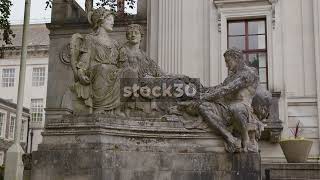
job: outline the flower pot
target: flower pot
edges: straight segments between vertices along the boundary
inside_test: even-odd
[[[313,143],[311,140],[299,139],[291,139],[289,140],[284,140],[280,142],[280,145],[288,163],[301,163],[306,162],[307,159]]]

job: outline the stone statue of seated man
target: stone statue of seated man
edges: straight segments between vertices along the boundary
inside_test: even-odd
[[[181,102],[178,108],[187,112],[191,110],[201,116],[203,120],[207,122],[210,127],[220,132],[226,142],[226,149],[230,152],[246,151],[258,152],[258,146],[257,139],[264,127],[264,125],[260,120],[267,117],[271,103],[271,95],[268,91],[264,90],[259,87],[259,77],[256,69],[247,65],[243,58],[243,55],[241,51],[236,49],[228,49],[224,54],[226,64],[229,72],[227,78],[220,84],[216,86],[204,88],[199,101],[195,100],[190,102]],[[261,104],[263,108],[253,108],[252,106],[254,97],[256,101],[260,100],[259,104]],[[257,89],[259,89],[259,94],[257,94]]]

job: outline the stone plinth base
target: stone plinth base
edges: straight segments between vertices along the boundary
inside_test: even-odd
[[[129,119],[108,118],[100,116],[76,116],[66,116],[62,119],[51,120],[47,123],[43,142],[39,147],[39,151],[32,153],[32,180],[152,180],[260,180],[260,154],[251,153],[231,154],[224,152],[224,144],[220,137],[211,132],[199,130],[187,130],[179,120],[143,119],[139,118]]]
[[[294,179],[299,180],[319,180],[320,178],[320,163],[270,163],[268,164],[264,164],[262,165],[265,172],[265,175],[264,180],[280,180],[278,179],[285,180],[290,180]]]

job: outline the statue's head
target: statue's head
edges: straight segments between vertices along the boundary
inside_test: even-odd
[[[229,71],[234,72],[238,70],[240,68],[244,66],[245,66],[245,61],[243,59],[243,54],[241,50],[234,48],[229,48],[224,54],[226,65]]]
[[[107,31],[109,32],[113,30],[114,18],[115,15],[113,11],[105,9],[104,7],[100,7],[100,8],[94,10],[88,13],[88,20],[91,25],[93,30],[96,31],[100,28],[102,28]]]
[[[142,38],[144,34],[143,29],[140,25],[136,24],[132,24],[128,26],[126,34],[126,37],[129,43],[133,44],[137,44],[140,43]]]

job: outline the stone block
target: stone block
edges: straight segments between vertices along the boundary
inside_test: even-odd
[[[174,171],[172,174],[172,179],[175,180],[213,180],[214,178],[214,174],[212,172],[198,171]]]
[[[171,160],[173,164],[173,170],[194,171],[209,171],[212,169],[217,169],[217,163],[215,154],[203,153],[187,153],[183,154],[179,154],[172,156],[172,158]]]
[[[174,180],[170,177],[172,177],[172,172],[170,171],[159,171],[156,177],[156,180]]]
[[[320,179],[320,164],[318,163],[270,163],[268,164],[263,164],[262,167],[263,171],[264,169],[264,173],[263,180],[276,180],[280,179],[287,180],[291,179],[312,180]]]
[[[43,141],[38,150],[32,154],[32,167],[31,180],[77,180],[81,179],[90,180],[220,180],[260,180],[260,155],[253,153],[245,153],[235,154],[212,150],[206,151],[210,145],[210,139],[205,139],[206,143],[197,143],[208,137],[208,133],[196,131],[187,131],[180,127],[176,127],[175,131],[167,132],[168,124],[164,123],[157,129],[146,129],[135,124],[136,119],[128,120],[113,118],[105,118],[101,116],[78,115],[76,118],[66,114],[62,119],[53,119],[46,124],[46,128],[43,134]],[[215,140],[211,142],[219,142],[219,136],[212,136]],[[145,124],[151,124],[152,119],[145,119]]]
[[[119,152],[115,153],[115,157],[116,156],[115,160],[119,167],[128,169],[137,170],[151,171],[157,169],[159,169],[160,164],[159,163],[159,156],[157,153],[143,152],[144,153],[138,152]]]

